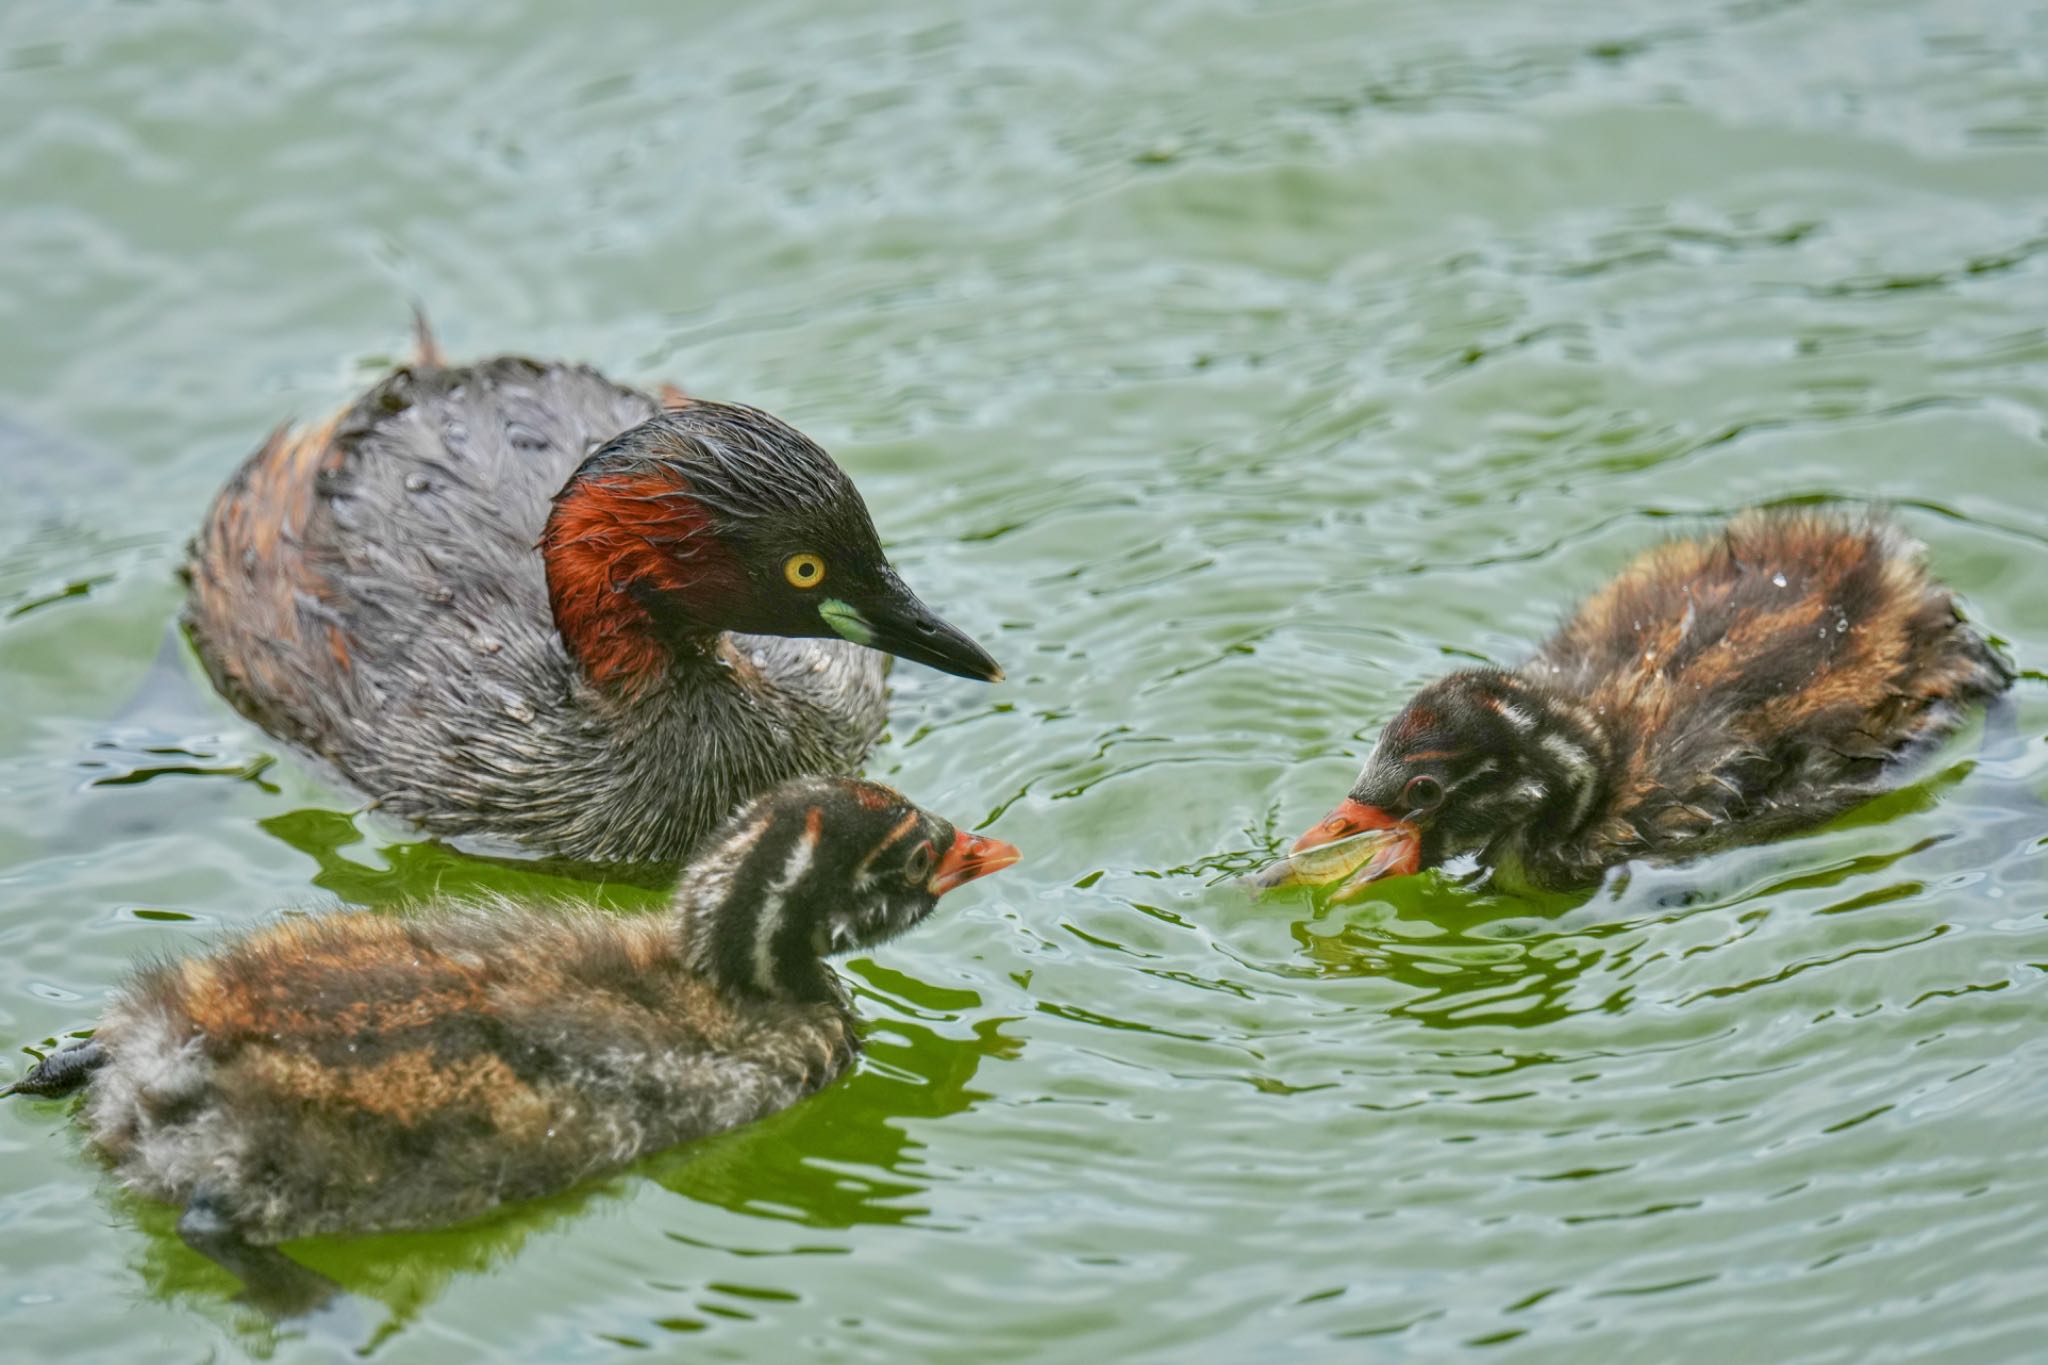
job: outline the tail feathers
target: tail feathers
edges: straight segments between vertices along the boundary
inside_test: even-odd
[[[0,1097],[17,1094],[51,1097],[64,1095],[80,1086],[110,1058],[98,1042],[88,1041],[48,1054],[19,1081],[0,1091]]]
[[[414,339],[414,350],[413,367],[420,369],[437,369],[446,367],[447,361],[434,336],[422,305],[415,303],[413,307]]]

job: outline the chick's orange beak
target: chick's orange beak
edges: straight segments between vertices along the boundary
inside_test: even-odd
[[[938,897],[966,883],[1012,865],[1021,859],[1020,850],[1004,841],[964,831],[956,831],[955,842],[941,857],[932,872],[928,885],[931,894]]]
[[[1420,865],[1421,831],[1410,821],[1397,819],[1379,808],[1348,799],[1298,839],[1288,857],[1251,876],[1250,881],[1258,892],[1290,886],[1322,886],[1343,881],[1331,900],[1347,900],[1359,895],[1367,884],[1384,877],[1416,873]]]

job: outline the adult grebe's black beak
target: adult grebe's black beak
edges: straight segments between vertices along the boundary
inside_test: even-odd
[[[930,610],[893,571],[884,571],[877,591],[863,593],[857,602],[831,596],[819,603],[819,613],[830,630],[848,640],[959,676],[992,683],[1004,681],[1003,669],[977,642]]]

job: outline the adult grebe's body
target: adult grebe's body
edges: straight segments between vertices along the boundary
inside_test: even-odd
[[[337,417],[305,432],[275,434],[221,492],[191,553],[186,624],[215,685],[259,725],[328,759],[386,810],[441,834],[499,836],[575,860],[676,861],[740,801],[791,775],[851,771],[884,724],[883,659],[865,645],[977,679],[1001,678],[990,656],[923,606],[888,565],[859,494],[826,452],[766,412],[670,394],[663,403],[582,367],[509,358],[449,367],[423,333],[420,360],[394,372]]]

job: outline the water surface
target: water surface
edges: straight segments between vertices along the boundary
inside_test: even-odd
[[[229,469],[279,420],[323,414],[391,363],[417,298],[458,357],[520,349],[767,406],[821,439],[853,471],[909,580],[1003,659],[1012,681],[992,690],[906,668],[871,773],[1027,849],[1027,863],[952,900],[927,930],[850,965],[871,1047],[860,1074],[792,1113],[478,1227],[299,1249],[368,1301],[355,1345],[386,1361],[678,1358],[1344,1360],[1471,1353],[1516,1360],[2027,1360],[2048,1331],[2048,980],[2048,448],[2048,8],[2016,0],[1093,5],[495,4],[293,6],[167,1],[0,11],[0,1029],[12,1056],[87,1026],[131,957],[183,950],[287,907],[549,883],[421,843],[228,712],[171,633],[179,550]],[[1886,500],[2024,669],[2014,738],[1961,737],[1913,787],[1808,838],[1633,877],[1579,904],[1501,900],[1426,877],[1349,908],[1245,900],[1219,878],[1267,855],[1338,796],[1380,722],[1423,680],[1473,659],[1513,663],[1584,593],[1646,543],[1758,501]],[[325,1359],[329,1345],[270,1334],[154,1209],[114,1193],[52,1104],[0,1106],[0,1336],[19,1359]]]

